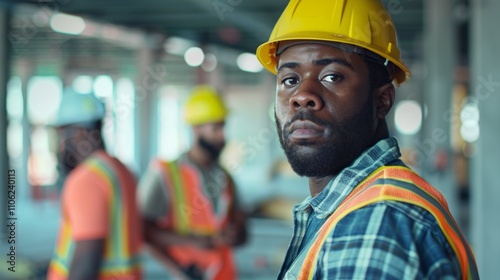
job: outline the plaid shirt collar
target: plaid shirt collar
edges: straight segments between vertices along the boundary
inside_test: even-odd
[[[295,212],[304,211],[310,206],[319,219],[325,218],[334,212],[334,211],[344,199],[361,181],[378,168],[398,159],[401,155],[396,138],[391,137],[382,140],[362,153],[351,165],[345,168],[331,180],[322,192],[315,197],[309,196],[300,204],[295,207]]]

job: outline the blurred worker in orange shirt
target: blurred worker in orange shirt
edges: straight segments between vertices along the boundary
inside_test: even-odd
[[[50,264],[48,275],[49,280],[64,279],[142,279],[139,259],[140,247],[142,240],[142,225],[136,202],[135,191],[136,181],[130,171],[117,159],[106,153],[101,132],[102,120],[105,114],[105,106],[92,94],[81,94],[70,92],[63,95],[56,121],[52,124],[57,128],[59,139],[58,157],[60,168],[69,174],[64,182],[61,199],[62,220],[54,256]]]

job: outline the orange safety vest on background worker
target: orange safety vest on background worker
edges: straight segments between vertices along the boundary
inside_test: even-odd
[[[140,261],[141,225],[135,204],[135,182],[124,182],[130,178],[124,176],[125,167],[103,152],[96,152],[72,172],[78,172],[78,176],[88,176],[88,172],[98,177],[102,183],[98,187],[102,186],[109,206],[108,219],[109,224],[108,233],[105,239],[104,252],[99,273],[99,280],[138,279],[142,279]],[[54,280],[67,279],[75,245],[73,240],[72,223],[66,209],[72,203],[63,200],[63,206],[61,226],[55,253],[49,267],[48,279]]]
[[[213,235],[218,233],[222,228],[228,224],[230,215],[234,206],[234,185],[229,175],[225,173],[227,187],[221,186],[218,210],[222,213],[217,215],[208,197],[204,192],[202,174],[193,166],[187,162],[174,161],[170,162],[159,160],[155,162],[161,170],[162,182],[169,196],[169,211],[159,224],[163,228],[171,230],[180,235],[194,234],[199,235]],[[183,267],[195,266],[203,271],[205,279],[236,279],[236,266],[233,260],[233,254],[231,246],[223,246],[212,249],[203,249],[187,245],[166,247],[169,256],[179,265]]]
[[[376,170],[356,187],[352,192],[339,206],[327,220],[313,239],[309,242],[285,275],[286,279],[297,279],[302,280],[313,279],[316,268],[318,254],[323,244],[338,222],[350,213],[363,207],[377,202],[391,200],[413,204],[428,210],[436,219],[444,235],[457,256],[460,264],[463,279],[479,279],[477,268],[473,254],[454,219],[450,213],[444,197],[435,189],[409,168],[400,166],[382,166]]]

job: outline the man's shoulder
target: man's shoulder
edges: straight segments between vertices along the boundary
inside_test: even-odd
[[[195,166],[187,156],[183,154],[178,157],[174,159],[167,159],[160,157],[155,157],[150,160],[149,167],[150,169],[154,169],[156,170],[160,169],[170,168],[174,166],[178,168],[183,168],[187,166]]]
[[[88,165],[80,164],[76,167],[70,172],[64,182],[63,186],[62,195],[62,199],[66,201],[71,200],[71,201],[78,200],[78,197],[83,193],[87,193],[91,192],[95,195],[104,194],[100,190],[102,185],[104,184],[102,178],[95,173]]]
[[[373,180],[363,193],[369,192],[371,188],[378,188],[378,191],[372,191],[374,197],[369,197],[373,202],[367,205],[370,208],[377,207],[386,207],[389,212],[405,214],[409,219],[421,221],[436,221],[428,207],[429,204],[433,205],[442,210],[448,210],[447,202],[441,192],[429,183],[421,176],[398,159],[378,169],[379,173],[377,179]]]
[[[397,163],[393,165],[388,165],[381,168],[380,177],[371,184],[384,189],[379,192],[385,197],[392,197],[392,200],[401,200],[402,197],[411,203],[419,205],[430,203],[431,204],[442,210],[447,210],[448,206],[447,202],[443,194],[416,172],[399,161],[402,163]],[[402,189],[405,194],[400,194]]]
[[[103,162],[105,166],[109,167],[110,171],[114,173],[117,177],[123,177],[124,182],[131,182],[135,184],[135,177],[129,167],[124,164],[121,160],[117,158],[112,156],[104,151],[100,151],[97,153],[95,153],[89,157],[89,160],[97,160]]]
[[[92,176],[94,172],[91,167],[89,163],[92,157],[88,157],[86,160],[76,166],[68,175],[65,181],[65,185],[71,185],[75,182],[82,180],[86,181],[87,180],[91,179]]]
[[[424,208],[414,204],[397,201],[381,201],[366,206],[351,212],[338,222],[329,235],[333,243],[325,244],[327,250],[336,244],[347,242],[351,244],[362,244],[365,239],[369,236],[375,242],[396,244],[408,252],[419,240],[419,246],[423,244],[427,244],[429,240],[425,241],[432,236],[432,240],[447,244],[447,241],[443,234],[438,222],[434,216]],[[448,251],[450,246],[446,245]]]
[[[380,201],[356,210],[350,213],[338,222],[329,234],[321,248],[321,259],[329,275],[341,267],[352,267],[353,270],[362,269],[364,265],[376,270],[382,268],[379,267],[380,261],[389,258],[411,265],[414,272],[424,269],[424,276],[435,263],[446,263],[447,267],[455,267],[456,259],[453,251],[448,243],[435,218],[428,212],[419,206],[397,201]],[[398,267],[392,267],[384,272],[399,278],[406,273]],[[362,266],[358,266],[361,253],[368,261]]]
[[[65,183],[65,188],[74,185],[79,185],[82,183],[93,185],[99,184],[99,182],[105,181],[104,177],[107,177],[103,174],[111,175],[106,173],[99,173],[98,170],[106,169],[112,173],[111,176],[123,177],[126,182],[130,181],[134,182],[134,176],[127,166],[118,159],[109,155],[105,152],[100,151],[100,152],[92,154],[76,167],[69,173]]]
[[[366,178],[366,185],[358,187],[365,188],[351,199],[358,202],[351,202],[347,208],[343,208],[346,212],[344,218],[339,221],[339,223],[352,223],[357,225],[358,230],[366,230],[371,227],[382,227],[384,223],[394,223],[393,226],[404,225],[412,226],[417,225],[421,228],[427,228],[433,230],[440,229],[437,221],[429,207],[427,202],[445,210],[448,208],[446,201],[440,192],[426,181],[418,174],[404,164],[401,160],[397,159],[381,167],[376,170]]]
[[[418,223],[425,227],[433,228],[438,225],[438,224],[435,218],[427,209],[415,204],[401,201],[389,200],[384,200],[376,202],[355,210],[345,216],[352,222],[370,224],[372,219],[384,222],[383,219],[387,219],[387,222],[393,222],[397,225],[402,222],[413,224]]]

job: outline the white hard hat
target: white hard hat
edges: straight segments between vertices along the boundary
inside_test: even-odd
[[[94,94],[83,94],[77,93],[71,90],[66,90],[63,94],[59,107],[56,119],[51,125],[56,126],[60,126],[80,124],[84,124],[101,120],[105,115],[105,104],[96,98]]]

